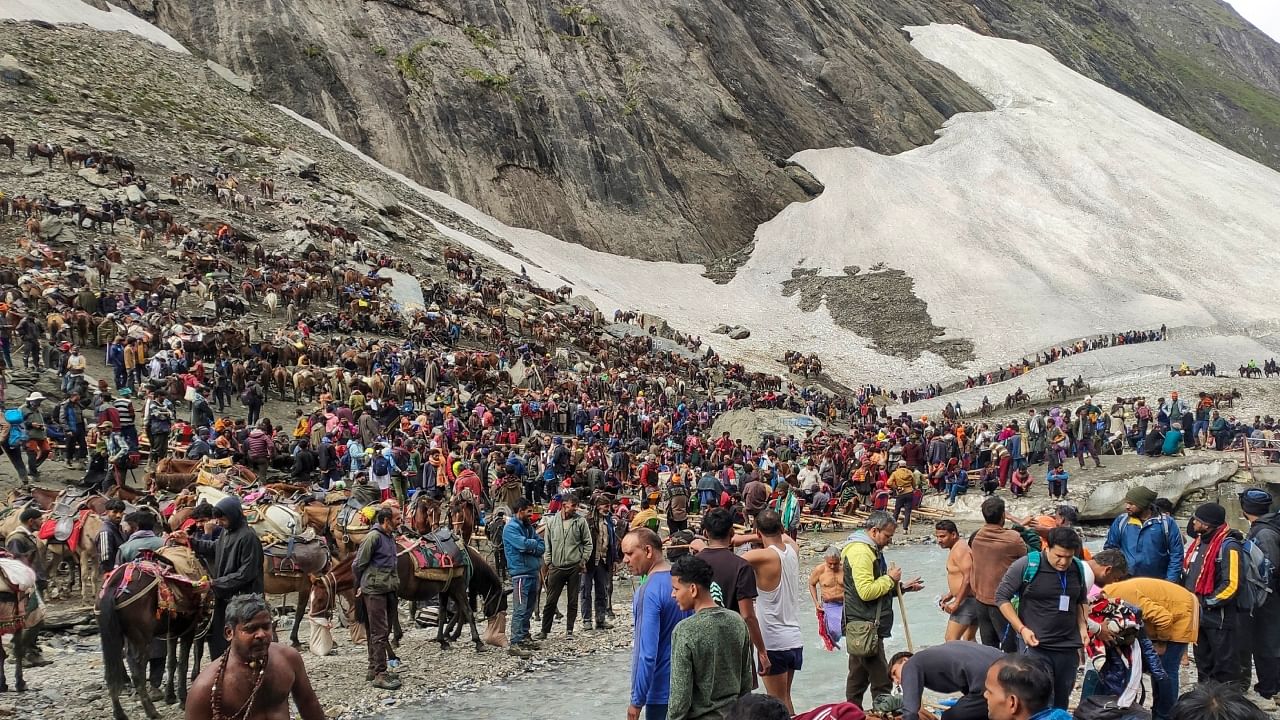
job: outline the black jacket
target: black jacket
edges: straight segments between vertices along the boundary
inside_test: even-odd
[[[239,498],[229,497],[218,502],[214,508],[229,520],[225,531],[216,542],[191,537],[192,548],[199,554],[207,559],[212,558],[210,570],[212,576],[211,585],[216,598],[221,601],[225,601],[240,593],[264,593],[262,545],[255,533],[246,525]]]
[[[100,562],[100,571],[104,575],[110,572],[115,567],[118,548],[125,542],[125,539],[121,527],[116,523],[104,518],[102,529],[99,536]]]

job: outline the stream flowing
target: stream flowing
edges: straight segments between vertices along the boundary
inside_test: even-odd
[[[515,720],[571,720],[591,718],[625,718],[630,692],[630,652],[616,652],[540,669],[503,682],[390,709],[383,717],[387,720],[416,720],[422,717],[445,717],[451,720],[488,720],[496,718]],[[947,552],[934,545],[913,546],[886,549],[886,559],[903,567],[903,581],[920,576],[926,585],[922,591],[904,595],[912,637],[917,648],[942,642],[947,617],[937,607],[937,599],[946,592],[945,564]],[[842,649],[826,652],[818,635],[817,622],[806,588],[801,604],[800,621],[806,640],[803,669],[796,674],[792,697],[797,711],[843,700],[848,657]],[[892,636],[886,641],[886,657],[907,647],[902,614],[895,602],[895,623]]]

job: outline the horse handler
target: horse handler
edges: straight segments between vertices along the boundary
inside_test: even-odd
[[[366,679],[379,689],[395,690],[401,687],[401,682],[396,674],[388,672],[387,663],[390,649],[389,638],[390,613],[395,611],[394,596],[399,587],[396,567],[397,551],[394,534],[398,521],[395,509],[382,506],[375,515],[376,525],[366,537],[357,552],[353,567],[358,588],[357,595],[361,597],[366,616],[368,631],[367,643],[369,668]]]

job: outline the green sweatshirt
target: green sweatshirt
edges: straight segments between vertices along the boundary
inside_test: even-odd
[[[677,624],[672,637],[671,684],[668,712],[668,720],[723,720],[725,710],[742,695],[752,691],[754,666],[751,642],[745,621],[735,612],[718,606],[701,610]]]

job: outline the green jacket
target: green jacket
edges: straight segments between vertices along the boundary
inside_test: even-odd
[[[359,548],[353,565],[361,593],[368,595],[392,594],[398,590],[398,576],[396,568],[397,556],[397,548],[395,540],[384,532],[381,527],[375,526],[364,539]]]
[[[576,514],[566,520],[561,513],[557,513],[546,522],[544,562],[551,567],[564,568],[574,567],[585,562],[591,557],[593,546],[589,527],[584,516]]]

